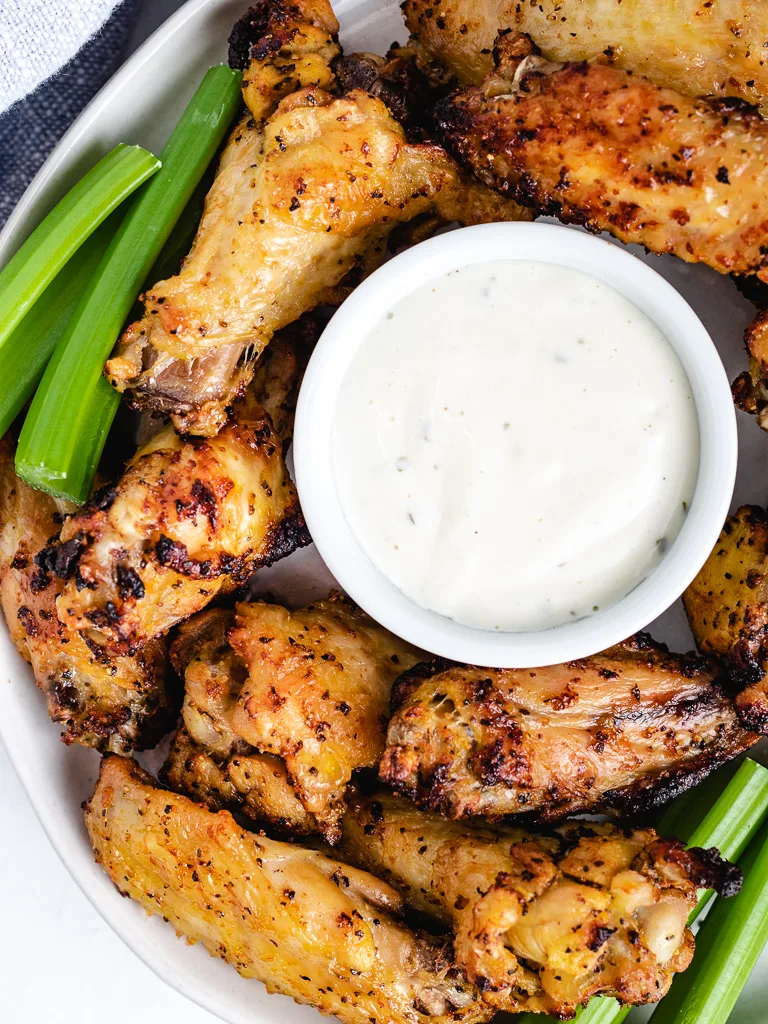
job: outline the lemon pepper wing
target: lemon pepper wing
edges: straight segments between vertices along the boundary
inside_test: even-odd
[[[768,94],[768,69],[763,54],[768,35],[768,11],[759,0],[719,0],[715,4],[694,0],[672,0],[654,7],[650,18],[647,0],[588,0],[539,0],[530,3],[519,0],[440,0],[404,0],[403,9],[409,30],[425,57],[445,64],[463,83],[478,84],[493,68],[492,50],[498,32],[511,30],[529,34],[546,59],[553,61],[596,61],[644,76],[656,84],[690,96],[735,96],[755,104],[762,104]]]
[[[738,713],[749,727],[763,733],[768,732],[768,516],[762,508],[755,506],[741,506],[726,522],[716,545],[702,568],[683,595],[683,602],[697,646],[704,652],[723,659],[734,687],[738,690],[734,703]]]
[[[657,805],[698,782],[716,767],[756,743],[759,737],[743,728],[729,698],[718,685],[719,670],[713,662],[694,656],[675,656],[643,634],[597,655],[566,664],[526,670],[496,670],[438,662],[421,665],[403,675],[395,684],[386,749],[379,776],[425,807],[455,818],[483,815],[498,818],[527,811],[538,820],[555,820],[569,814],[610,810],[637,813]]]
[[[437,144],[412,144],[383,101],[358,88],[335,98],[336,77],[330,64],[340,52],[335,41],[335,20],[327,3],[262,5],[246,18],[234,47],[236,61],[247,62],[243,94],[250,111],[235,129],[223,153],[193,246],[178,276],[157,283],[144,295],[145,315],[126,329],[106,367],[109,378],[136,406],[169,412],[180,430],[211,436],[222,426],[226,408],[249,381],[255,359],[277,331],[317,305],[339,297],[335,291],[350,274],[371,272],[386,256],[388,241],[396,226],[429,216],[442,221],[474,222],[526,218],[531,215],[472,181]]]
[[[454,933],[455,956],[470,978],[482,986],[484,999],[501,1010],[542,1012],[568,1018],[594,994],[612,995],[631,1005],[657,1001],[665,994],[675,973],[686,969],[695,945],[686,920],[697,899],[697,886],[712,885],[728,895],[738,891],[741,876],[737,868],[721,860],[716,851],[686,850],[679,841],[659,838],[652,829],[633,829],[582,822],[567,824],[548,835],[534,835],[519,829],[491,830],[450,821],[421,811],[401,796],[383,793],[353,799],[343,822],[342,852],[359,864],[391,881],[410,903],[446,922]]]
[[[642,244],[655,253],[671,253],[688,262],[701,262],[722,273],[765,275],[768,264],[768,223],[761,198],[768,183],[768,123],[740,100],[695,100],[610,66],[585,63],[550,64],[534,54],[527,36],[501,36],[496,47],[497,67],[481,85],[462,88],[436,106],[437,137],[483,182],[539,212],[598,231],[608,231],[622,241]]]
[[[14,473],[12,444],[8,438],[0,441],[0,602],[14,643],[22,656],[30,662],[37,684],[45,696],[51,719],[63,727],[63,741],[120,753],[152,745],[172,727],[177,708],[173,694],[166,683],[166,648],[162,640],[153,640],[134,656],[112,656],[88,643],[84,637],[58,620],[56,601],[65,585],[40,568],[33,560],[39,549],[58,533],[63,516],[54,499],[22,482]]]
[[[67,580],[57,601],[58,616],[68,628],[80,630],[91,641],[115,653],[130,653],[204,607],[215,597],[235,589],[259,566],[268,565],[309,541],[294,485],[289,478],[282,455],[282,442],[258,404],[245,398],[234,417],[214,439],[184,438],[167,426],[138,451],[121,477],[65,521],[59,538],[41,552],[38,562],[51,574]]]
[[[332,841],[337,838],[346,788],[355,770],[376,767],[384,750],[391,685],[398,674],[418,661],[422,654],[386,631],[348,600],[336,596],[295,611],[261,601],[237,604],[235,612],[211,611],[183,625],[171,651],[174,664],[185,681],[184,724],[202,759],[196,764],[211,773],[210,758],[231,781],[236,774],[234,799],[219,802],[259,820],[284,817],[302,832],[312,822]],[[279,758],[288,776],[273,776],[266,791],[262,772],[246,780],[240,755],[258,753]],[[303,817],[294,810],[276,815],[273,808],[279,792],[284,794],[287,780],[304,811]],[[166,773],[170,783],[189,792],[190,773],[181,771],[181,755],[174,752]]]
[[[385,1020],[393,1024],[458,1024],[485,1021],[493,1014],[452,962],[449,943],[411,930],[398,917],[401,901],[390,887],[373,876],[335,861],[319,852],[257,836],[238,827],[228,812],[214,813],[184,797],[162,790],[132,761],[112,756],[104,760],[96,790],[86,807],[86,825],[98,861],[123,895],[133,897],[148,913],[160,915],[191,942],[200,941],[210,953],[232,964],[243,977],[260,979],[271,992],[280,992],[336,1016],[346,1024],[370,1024],[370,1020]]]

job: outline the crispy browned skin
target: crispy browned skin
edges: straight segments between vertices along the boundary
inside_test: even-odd
[[[697,901],[697,885],[713,885],[729,894],[738,891],[741,877],[737,868],[721,860],[716,851],[687,851],[679,840],[659,838],[652,829],[634,830],[583,822],[566,824],[550,835],[533,835],[518,829],[493,830],[449,821],[420,811],[400,796],[384,793],[352,800],[343,822],[343,851],[360,865],[393,882],[413,905],[444,920],[453,929],[456,960],[483,989],[484,998],[501,1010],[543,1012],[567,1018],[593,995],[607,994],[633,1005],[656,1001],[664,995],[675,973],[687,968],[695,943],[685,921]]]
[[[640,74],[657,84],[691,96],[735,96],[759,105],[768,94],[768,66],[764,51],[768,38],[768,7],[760,0],[668,0],[650,7],[648,0],[446,0],[405,0],[403,7],[407,25],[427,57],[445,64],[464,83],[477,84],[493,69],[492,49],[498,32],[509,29],[529,34],[549,61],[595,61]]]
[[[613,810],[639,812],[659,804],[700,781],[714,768],[751,746],[760,738],[742,728],[729,699],[715,683],[719,672],[714,663],[693,655],[677,657],[642,633],[630,641],[578,662],[526,670],[487,669],[441,662],[424,663],[399,678],[395,684],[386,751],[381,763],[380,777],[414,799],[420,806],[456,818],[480,815],[496,817],[525,812],[547,822],[573,813]]]
[[[122,753],[152,745],[171,728],[177,709],[166,687],[166,659],[164,642],[156,639],[132,657],[111,657],[88,645],[82,635],[60,623],[56,611],[56,599],[65,585],[39,568],[33,560],[39,549],[59,531],[62,517],[54,499],[26,485],[15,475],[13,443],[7,438],[0,442],[0,602],[10,633],[19,653],[31,664],[37,684],[45,695],[51,719],[63,727],[63,741]]]
[[[768,732],[768,513],[758,506],[742,506],[726,522],[716,545],[706,562],[682,597],[695,642],[702,651],[724,658],[734,684],[740,691],[735,699],[736,710],[749,727],[764,733]]]
[[[749,358],[749,368],[734,381],[733,390],[734,400],[737,406],[744,411],[755,415],[760,428],[768,429],[768,310],[761,310],[746,330],[744,339]]]
[[[525,36],[507,35],[499,41],[499,66],[481,86],[464,88],[436,106],[437,136],[486,184],[544,214],[597,231],[607,230],[623,241],[638,243],[657,253],[671,253],[689,262],[702,262],[722,273],[765,274],[768,263],[768,219],[762,198],[768,185],[768,125],[755,110],[736,100],[694,100],[612,67],[584,63],[556,65],[526,54],[533,49]]]
[[[303,832],[318,827],[331,842],[337,838],[345,791],[355,769],[376,767],[384,750],[391,686],[399,672],[416,664],[423,654],[387,632],[347,599],[335,596],[296,611],[261,601],[237,604],[234,614],[215,609],[184,623],[172,648],[172,661],[185,682],[184,725],[197,750],[172,753],[166,776],[173,786],[207,800],[211,806],[238,809],[256,821],[285,819],[279,823]],[[287,773],[279,777],[260,771],[248,780],[240,758],[258,753],[279,757]],[[304,815],[287,799],[286,782],[291,786]],[[218,785],[209,758],[219,767],[222,782],[231,782],[233,787]],[[197,790],[190,785],[196,772],[201,776]]]
[[[129,653],[206,606],[213,598],[242,584],[256,568],[273,563],[309,540],[296,493],[282,458],[282,443],[262,409],[248,396],[240,403],[234,419],[213,439],[182,438],[169,425],[138,451],[118,481],[101,492],[63,524],[60,537],[42,552],[40,560],[49,572],[68,580],[57,602],[59,618],[69,627],[83,631],[90,640],[116,653]]]
[[[354,270],[370,271],[386,257],[388,238],[398,224],[435,214],[443,221],[482,222],[530,216],[469,179],[439,145],[407,143],[404,130],[380,100],[358,89],[335,99],[329,91],[336,81],[329,62],[340,52],[334,40],[335,20],[328,4],[315,0],[308,11],[279,3],[258,9],[250,20],[255,38],[245,79],[244,97],[251,110],[236,128],[224,152],[192,250],[177,277],[156,283],[144,297],[145,316],[126,330],[106,368],[113,384],[140,407],[170,411],[179,429],[209,436],[219,430],[228,404],[249,379],[253,361],[280,328],[333,296],[333,290]],[[270,12],[266,24],[259,19],[264,8]]]
[[[400,899],[390,887],[368,873],[340,864],[319,852],[257,836],[238,827],[228,812],[214,813],[185,798],[161,789],[132,761],[111,756],[104,760],[95,793],[86,806],[86,824],[97,859],[122,894],[136,899],[148,913],[160,915],[191,942],[200,941],[211,954],[227,961],[244,977],[262,980],[270,992],[280,992],[336,1016],[346,1024],[427,1024],[468,1024],[488,1020],[492,1013],[452,963],[448,942],[413,931],[399,920]]]
[[[301,803],[284,761],[277,756],[260,753],[233,729],[231,719],[248,674],[244,662],[229,643],[227,633],[235,625],[235,612],[225,609],[211,609],[192,618],[182,626],[172,649],[173,664],[184,682],[183,724],[172,742],[167,761],[161,771],[161,780],[175,790],[203,802],[211,809],[237,811],[259,827],[267,826],[273,831],[290,835],[310,834],[318,831],[317,819]]]
[[[316,833],[318,825],[314,815],[307,813],[299,799],[283,761],[272,755],[259,753],[242,741],[233,745],[233,751],[223,756],[214,754],[205,746],[194,742],[183,726],[175,736],[160,775],[161,781],[172,789],[204,804],[211,809],[236,811],[259,828],[266,828],[270,833],[291,837]]]

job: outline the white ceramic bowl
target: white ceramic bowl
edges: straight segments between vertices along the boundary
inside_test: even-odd
[[[721,360],[704,326],[686,301],[666,280],[631,254],[612,243],[574,229],[551,224],[498,223],[447,232],[397,256],[374,273],[347,299],[328,325],[310,361],[299,398],[294,443],[296,481],[307,523],[321,556],[343,587],[369,614],[399,636],[435,654],[479,665],[522,668],[568,661],[598,652],[648,625],[680,596],[710,553],[727,514],[735,481],[737,450],[735,414],[729,384]],[[417,605],[384,576],[364,552],[346,520],[335,481],[332,453],[333,420],[340,384],[361,342],[394,302],[426,282],[461,266],[502,259],[525,259],[557,264],[584,271],[616,289],[648,315],[672,344],[688,376],[695,401],[700,433],[700,465],[695,493],[684,526],[657,568],[624,598],[588,617],[537,632],[495,632],[463,625]]]

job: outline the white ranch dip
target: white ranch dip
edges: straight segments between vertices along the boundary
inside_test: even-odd
[[[342,506],[350,526],[369,558],[397,587],[419,605],[466,625],[504,631],[539,630],[590,614],[622,598],[651,572],[681,528],[696,482],[699,457],[698,423],[689,383],[678,358],[656,326],[630,302],[607,285],[579,271],[545,263],[505,260],[471,265],[426,283],[397,303],[361,344],[341,385],[334,425],[334,468]]]

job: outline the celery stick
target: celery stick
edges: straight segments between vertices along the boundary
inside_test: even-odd
[[[160,162],[154,155],[139,147],[120,144],[97,163],[64,197],[33,232],[0,273],[0,348],[4,345],[35,302],[85,239],[140,185],[158,170]]]
[[[110,218],[89,237],[56,276],[0,349],[0,381],[4,382],[0,394],[0,438],[5,433],[35,390],[58,341],[62,335],[83,291],[86,287],[118,226],[119,213]]]
[[[79,503],[88,499],[94,474],[120,397],[109,389],[102,370],[141,286],[220,143],[240,103],[240,74],[220,65],[209,70],[173,132],[162,153],[163,168],[133,202],[85,292],[45,372],[22,429],[16,456],[17,473],[32,486]]]

